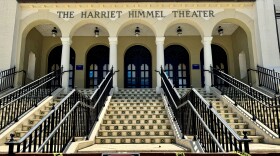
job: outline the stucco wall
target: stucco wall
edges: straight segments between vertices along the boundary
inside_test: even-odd
[[[246,64],[247,68],[250,68],[250,57],[248,47],[247,37],[246,34],[243,29],[239,28],[233,33],[232,38],[233,55],[235,62],[234,61],[235,74],[236,72],[235,77],[239,79],[241,79],[240,78],[239,55],[242,52],[244,52],[246,56]],[[246,81],[246,78],[244,78],[243,81]]]
[[[32,51],[35,55],[36,59],[35,66],[35,70],[34,79],[36,79],[40,77],[41,63],[41,59],[43,59],[41,56],[42,53],[43,37],[37,30],[38,29],[33,28],[28,34],[26,39],[26,43],[25,48],[24,58],[22,58],[24,62],[24,68],[22,68],[26,71],[28,71],[29,57],[29,55]],[[28,82],[31,80],[27,79],[27,83]]]

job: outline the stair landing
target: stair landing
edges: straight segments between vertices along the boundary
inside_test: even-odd
[[[83,149],[79,150],[78,153],[100,153],[107,152],[105,153],[114,152],[190,152],[190,150],[184,148],[178,145],[174,144],[95,144],[93,145]]]

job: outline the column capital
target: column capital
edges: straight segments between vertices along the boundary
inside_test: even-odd
[[[118,44],[118,37],[114,36],[110,37],[108,37],[109,43],[110,44]]]
[[[157,36],[156,39],[156,44],[164,44],[165,37],[163,36]]]
[[[203,37],[202,42],[204,44],[211,44],[213,37],[211,36],[207,37]]]
[[[61,37],[62,44],[67,44],[71,45],[72,44],[72,40],[71,37]]]

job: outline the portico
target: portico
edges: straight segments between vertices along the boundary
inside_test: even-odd
[[[263,53],[259,46],[266,44],[257,39],[261,36],[256,36],[259,26],[255,23],[256,19],[251,14],[255,7],[253,2],[227,3],[223,5],[217,2],[210,5],[202,2],[198,5],[195,3],[177,2],[172,5],[153,3],[146,4],[142,3],[137,4],[125,3],[114,4],[110,3],[78,4],[69,3],[67,11],[62,4],[50,3],[46,5],[23,3],[19,5],[21,10],[19,36],[17,40],[18,45],[16,65],[23,69],[27,70],[28,63],[28,56],[32,51],[36,56],[36,61],[40,60],[41,64],[36,64],[35,77],[43,76],[50,68],[47,60],[51,51],[58,46],[62,46],[61,64],[65,71],[74,70],[75,72],[63,74],[63,87],[71,86],[84,87],[94,86],[94,80],[98,84],[108,69],[113,66],[115,71],[119,70],[114,78],[114,88],[120,88],[127,87],[127,83],[139,83],[138,88],[141,84],[150,83],[147,87],[160,88],[160,77],[155,71],[159,71],[161,66],[165,69],[176,87],[199,87],[204,86],[208,89],[211,84],[211,78],[208,71],[211,65],[224,70],[242,80],[246,81],[244,70],[266,61],[259,58]],[[151,63],[140,63],[138,68],[136,64],[126,63],[126,54],[132,46],[141,46],[145,48],[150,56]],[[92,55],[88,55],[91,49],[99,45],[106,46],[109,54],[108,58],[101,57],[102,49],[92,50]],[[100,60],[105,59],[103,63],[95,63],[90,56],[98,57],[93,53],[98,53]],[[70,62],[70,48],[75,52],[74,64]],[[59,32],[52,38],[51,31],[55,26]],[[38,47],[30,48],[30,40],[34,40],[33,44],[40,43]],[[220,59],[213,59],[214,53],[225,56]],[[276,58],[271,66],[278,66],[280,61]],[[137,60],[142,60],[144,55],[132,57]],[[213,51],[213,46],[219,47],[220,52]],[[138,26],[140,35],[134,34]],[[223,28],[223,34],[219,34],[218,29]],[[99,32],[98,37],[94,34],[96,28]],[[73,85],[68,84],[72,75]],[[169,55],[176,52],[179,57]],[[174,61],[182,57],[182,61]],[[247,64],[242,68],[240,64]],[[178,34],[179,27],[182,32]],[[271,47],[277,49],[276,45]],[[275,52],[275,56],[280,55]],[[88,65],[88,61],[93,63]]]

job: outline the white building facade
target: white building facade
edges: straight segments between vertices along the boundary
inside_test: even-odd
[[[211,77],[208,71],[211,66],[219,68],[243,81],[247,80],[247,68],[254,68],[258,65],[268,68],[279,69],[280,65],[279,50],[274,5],[278,1],[268,0],[247,0],[217,1],[213,2],[204,0],[193,2],[185,1],[175,2],[161,1],[114,2],[102,1],[85,2],[78,3],[70,0],[62,3],[49,0],[37,2],[30,0],[0,0],[0,8],[0,57],[0,71],[14,66],[19,70],[26,70],[28,74],[27,78],[31,81],[46,74],[62,65],[65,71],[72,70],[63,74],[63,87],[69,87],[90,88],[98,85],[109,68],[113,66],[115,71],[119,70],[114,78],[114,88],[160,88],[160,76],[154,71],[164,67],[176,87],[204,87],[208,88],[211,84]],[[18,85],[22,82],[17,81]]]

